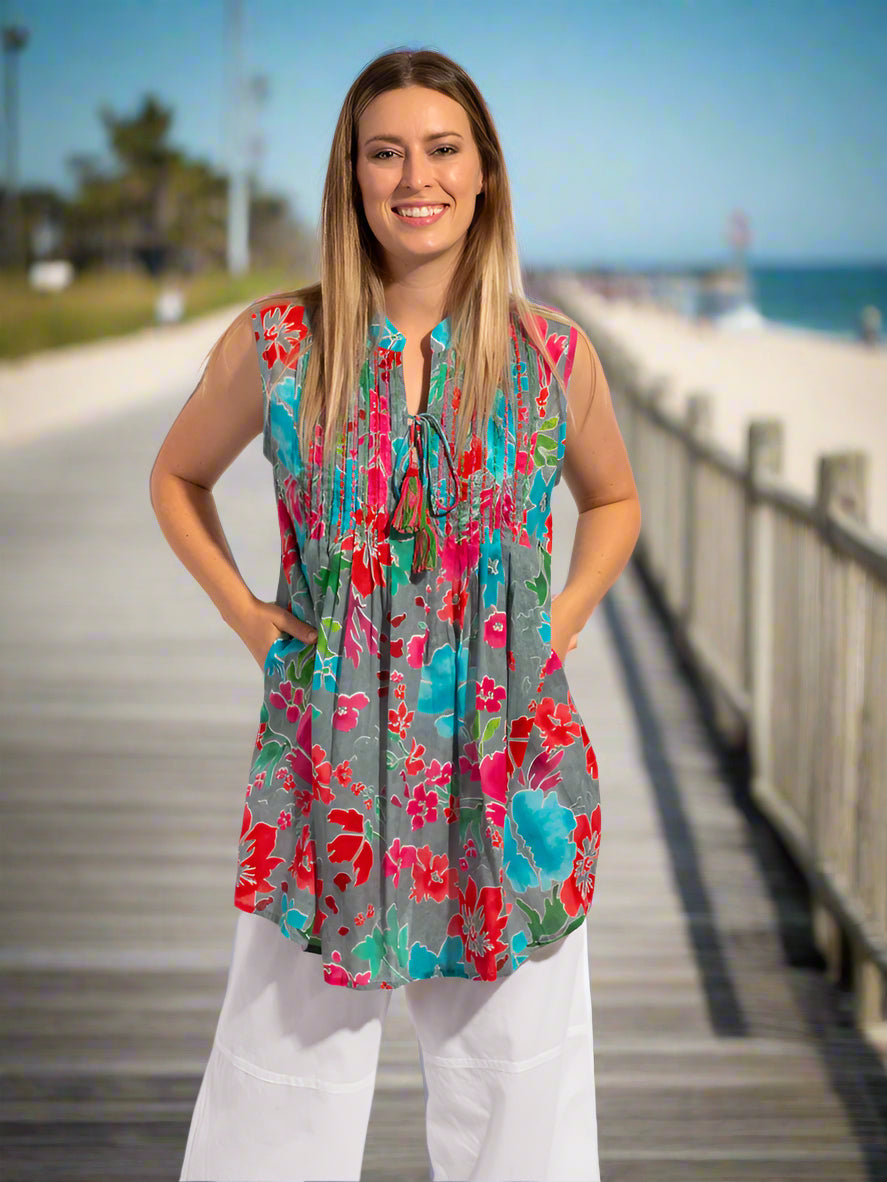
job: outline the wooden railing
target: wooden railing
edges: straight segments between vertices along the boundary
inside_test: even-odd
[[[702,391],[688,397],[683,418],[664,408],[662,382],[643,383],[633,359],[579,308],[571,308],[569,290],[558,289],[556,278],[535,277],[531,289],[582,322],[602,361],[639,490],[643,521],[635,558],[659,597],[679,642],[713,695],[715,723],[726,742],[743,745],[750,759],[752,798],[781,836],[810,884],[816,940],[834,980],[847,964],[858,1024],[880,1045],[884,1043],[884,996],[887,979],[887,542],[866,528],[867,454],[857,452],[828,454],[819,459],[817,496],[814,504],[780,484],[784,429],[780,420],[754,420],[748,423],[746,457],[728,456],[710,437],[712,399]]]

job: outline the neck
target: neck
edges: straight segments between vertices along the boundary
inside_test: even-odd
[[[390,274],[384,285],[386,312],[392,322],[402,331],[407,333],[410,328],[419,329],[432,327],[444,319],[446,297],[454,267],[448,260],[436,259],[396,274]]]

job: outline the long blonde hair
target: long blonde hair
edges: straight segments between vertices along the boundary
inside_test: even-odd
[[[511,390],[510,323],[515,312],[541,355],[546,356],[545,340],[535,318],[543,308],[545,316],[569,324],[569,318],[525,296],[514,228],[511,195],[501,146],[490,111],[475,83],[456,62],[434,50],[399,48],[379,55],[365,67],[347,92],[334,132],[323,192],[320,232],[321,281],[267,298],[307,307],[311,323],[311,351],[305,371],[299,407],[299,449],[307,456],[319,422],[325,421],[323,464],[331,465],[348,418],[361,370],[366,361],[366,343],[371,321],[385,322],[382,251],[369,227],[362,204],[356,169],[359,118],[374,98],[388,91],[416,85],[440,92],[459,102],[466,112],[480,157],[484,183],[447,296],[445,314],[450,320],[453,351],[462,378],[455,455],[461,455],[473,417],[477,413],[482,439],[500,387]],[[553,378],[561,382],[559,370],[550,362]]]

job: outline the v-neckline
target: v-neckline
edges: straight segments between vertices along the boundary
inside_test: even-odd
[[[431,330],[430,339],[432,353],[427,405],[424,411],[413,413],[407,409],[403,358],[407,338],[386,314],[384,323],[374,319],[370,327],[371,336],[381,330],[375,345],[394,356],[394,363],[391,367],[390,410],[394,433],[399,437],[408,437],[411,426],[424,415],[434,414],[438,418],[442,417],[444,388],[447,379],[440,375],[441,366],[446,366],[446,355],[450,348],[451,320],[446,316]]]

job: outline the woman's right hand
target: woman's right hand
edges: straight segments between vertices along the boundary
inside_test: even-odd
[[[267,602],[255,599],[248,617],[238,632],[259,666],[262,670],[273,643],[281,634],[290,635],[307,643],[313,643],[317,638],[317,633],[313,626],[297,617],[275,602]]]

